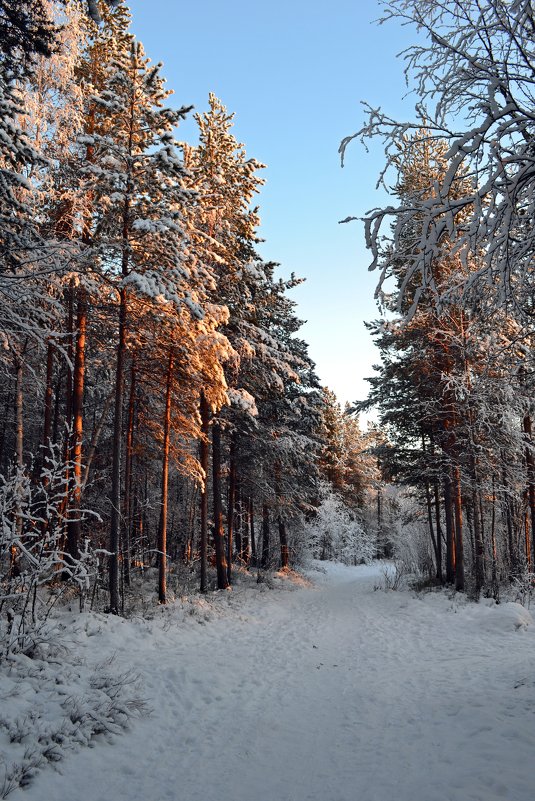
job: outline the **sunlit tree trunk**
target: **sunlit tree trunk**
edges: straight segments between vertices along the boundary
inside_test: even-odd
[[[228,497],[227,530],[227,575],[229,586],[232,581],[232,567],[233,547],[235,523],[236,491],[236,475],[235,444],[233,436],[231,441],[230,456],[229,482]]]
[[[72,367],[74,359],[74,279],[71,279],[69,286],[66,290],[67,310],[67,323],[68,345],[67,352],[68,358],[65,395],[66,412],[65,414],[67,427],[70,429],[72,421]],[[66,461],[68,461],[68,442],[66,442],[65,450],[66,454]]]
[[[75,358],[74,333],[74,278],[72,278],[67,289],[65,291],[65,297],[67,304],[67,324],[68,344],[67,353],[68,357],[65,382],[65,421],[67,430],[63,450],[64,464],[69,465],[70,460],[71,440],[72,433],[71,429],[72,423],[73,401],[73,369]],[[68,512],[69,494],[66,493],[61,505],[60,514],[63,520],[67,519]],[[65,472],[65,478],[68,485],[71,478],[71,473],[70,466],[67,466]],[[67,534],[66,532],[62,545],[65,549],[66,543]]]
[[[213,488],[214,528],[214,540],[216,564],[218,589],[225,589],[229,586],[226,560],[225,555],[223,521],[221,490],[221,429],[219,424],[215,423],[212,427],[212,454]]]
[[[122,287],[120,291],[119,326],[117,349],[115,383],[115,395],[114,418],[112,448],[112,468],[110,501],[111,501],[109,577],[110,613],[119,614],[119,565],[121,489],[121,453],[122,419],[124,384],[124,364],[126,348],[127,296],[126,288]]]
[[[132,500],[132,476],[135,410],[136,387],[136,373],[135,356],[133,356],[130,371],[130,384],[125,450],[125,478],[122,533],[123,573],[125,586],[130,586],[131,540]]]
[[[79,545],[81,537],[81,524],[80,515],[82,492],[82,455],[83,433],[83,409],[85,370],[85,358],[87,315],[87,298],[84,290],[80,288],[78,297],[76,328],[77,334],[76,338],[72,390],[72,439],[71,452],[72,474],[69,504],[69,515],[67,523],[67,552],[73,561],[79,558]]]
[[[169,355],[166,382],[166,392],[164,416],[164,430],[162,460],[161,499],[161,505],[158,548],[159,554],[159,592],[159,603],[166,604],[166,579],[167,557],[167,535],[168,501],[169,463],[170,442],[171,408],[172,385],[174,364],[174,353],[171,348]]]
[[[200,502],[201,506],[200,537],[200,590],[203,594],[207,592],[207,557],[208,535],[208,481],[209,447],[208,441],[209,429],[209,409],[204,392],[201,392],[200,405],[201,427],[200,454],[200,465],[204,473],[204,482]]]

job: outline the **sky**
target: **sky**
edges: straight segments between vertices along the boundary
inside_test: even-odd
[[[298,334],[307,341],[322,384],[333,390],[342,404],[365,398],[369,387],[365,380],[379,356],[362,321],[378,318],[374,295],[378,274],[368,271],[370,257],[365,248],[363,223],[338,224],[349,216],[360,217],[386,200],[385,192],[374,187],[383,164],[381,144],[375,142],[369,152],[356,140],[349,146],[343,170],[338,153],[340,141],[360,128],[365,119],[361,100],[403,118],[413,116],[414,98],[407,98],[402,59],[395,56],[414,40],[414,30],[391,23],[379,25],[374,22],[381,14],[377,0],[337,0],[328,4],[310,0],[274,0],[252,3],[248,0],[204,0],[200,3],[165,0],[131,0],[132,29],[154,62],[163,62],[163,74],[175,95],[168,101],[173,105],[193,105],[198,113],[207,110],[209,92],[214,92],[235,116],[234,136],[244,144],[247,154],[268,166],[261,173],[266,182],[258,198],[262,223],[260,253],[264,259],[280,263],[283,278],[294,272],[307,281],[291,291],[298,317],[306,322]],[[177,137],[194,144],[197,129],[192,118],[182,124]]]

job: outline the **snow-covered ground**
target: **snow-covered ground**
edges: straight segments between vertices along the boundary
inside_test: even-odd
[[[126,733],[111,740],[103,735],[38,774],[30,787],[13,791],[11,801],[313,801],[532,801],[535,796],[535,629],[530,613],[517,604],[466,603],[441,593],[422,594],[374,590],[381,581],[380,566],[350,568],[328,564],[326,573],[312,573],[310,586],[291,577],[277,579],[275,588],[244,583],[220,597],[184,601],[158,610],[153,621],[127,620],[101,615],[66,615],[63,621],[88,670],[114,656],[111,669],[140,675],[140,693],[153,709],[151,714],[133,722]],[[7,700],[4,684],[0,694]]]

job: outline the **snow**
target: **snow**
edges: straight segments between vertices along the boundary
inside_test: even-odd
[[[93,748],[83,748],[41,772],[29,788],[12,792],[11,801],[73,801],[231,801],[515,801],[533,800],[532,764],[535,753],[535,681],[533,677],[535,630],[530,612],[518,604],[470,603],[462,596],[440,592],[384,591],[381,564],[354,567],[323,563],[309,574],[310,582],[292,573],[258,584],[243,574],[233,591],[180,599],[167,607],[153,608],[153,620],[65,614],[65,621],[80,658],[93,665],[112,657],[117,672],[139,675],[142,694],[153,713],[132,722],[127,732],[110,740],[93,738]],[[0,692],[5,700],[7,685]]]

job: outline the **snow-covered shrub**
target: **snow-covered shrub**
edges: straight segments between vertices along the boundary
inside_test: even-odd
[[[515,591],[515,600],[528,609],[530,608],[532,599],[535,593],[535,573],[531,572],[526,564],[518,576],[513,577],[513,587]]]
[[[364,529],[354,510],[349,509],[330,487],[323,485],[321,503],[317,510],[315,517],[308,525],[308,541],[314,558],[325,560],[333,560],[340,561],[346,564],[357,564],[370,561],[375,557],[377,545],[375,531],[372,535]]]
[[[397,516],[390,521],[389,528],[394,560],[402,564],[406,574],[411,574],[418,577],[431,575],[433,571],[433,559],[431,551],[431,542],[429,534],[428,523],[421,506],[409,491],[402,489],[397,493],[396,498]]]
[[[0,640],[3,644],[0,656],[19,651],[29,653],[38,643],[42,626],[60,596],[74,589],[83,600],[89,588],[93,559],[87,542],[80,544],[81,553],[78,559],[74,559],[64,553],[66,524],[66,501],[69,490],[70,465],[62,462],[60,446],[55,446],[46,457],[38,478],[32,478],[24,467],[15,467],[5,476],[0,476]],[[89,513],[71,509],[68,514],[84,516]]]
[[[306,562],[309,555],[308,536],[308,527],[304,515],[301,515],[288,522],[287,529],[288,542],[290,555],[290,561],[293,566],[298,566],[302,565]]]
[[[39,771],[51,764],[59,762],[70,752],[92,744],[97,738],[109,740],[127,729],[132,719],[150,714],[149,705],[139,696],[140,678],[131,671],[116,671],[112,659],[90,666],[76,654],[61,644],[61,639],[56,632],[54,645],[44,654],[37,653],[31,660],[23,654],[11,654],[2,666],[1,682],[4,701],[0,715],[0,799],[7,798],[15,789],[27,787]]]

